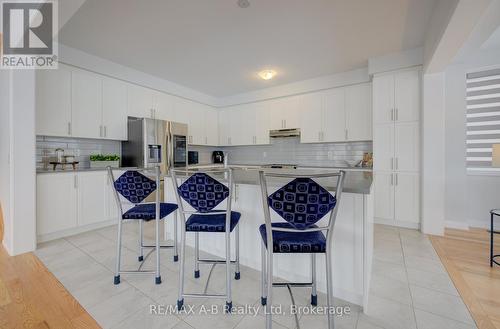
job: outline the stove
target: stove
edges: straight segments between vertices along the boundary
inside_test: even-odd
[[[262,168],[283,169],[297,169],[297,165],[291,164],[265,164],[267,165],[263,165]]]

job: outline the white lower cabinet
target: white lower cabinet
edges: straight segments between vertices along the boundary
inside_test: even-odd
[[[112,186],[109,181],[106,170],[100,171],[57,173],[45,173],[37,175],[37,235],[41,241],[48,240],[91,229],[97,226],[110,224],[112,220],[117,220],[118,210]],[[123,172],[115,171],[115,179]]]
[[[395,198],[394,183],[394,177],[392,173],[380,172],[375,172],[374,175],[374,189],[376,197],[376,201],[374,207],[375,217],[380,218],[387,220],[394,220],[394,202]]]
[[[77,174],[73,173],[60,173],[55,174],[47,174],[37,175],[37,204],[36,208],[37,212],[37,236],[48,234],[73,228],[77,226],[77,179]]]
[[[394,214],[396,219],[400,222],[407,223],[411,226],[414,224],[418,225],[420,216],[419,215],[419,174],[415,173],[395,173],[394,182],[395,190],[394,197],[395,201]]]

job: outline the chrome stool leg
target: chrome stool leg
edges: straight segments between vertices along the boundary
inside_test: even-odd
[[[239,280],[241,278],[240,271],[240,255],[239,240],[240,236],[239,229],[239,225],[236,225],[235,232],[235,251],[236,257],[235,262],[236,260],[235,280]]]
[[[327,304],[328,310],[327,314],[328,318],[328,329],[334,329],[334,316],[330,310],[334,307],[333,300],[333,290],[332,267],[332,255],[330,254],[331,246],[330,244],[327,244],[327,249],[325,253],[326,264],[327,298]],[[327,233],[330,234],[330,232]]]
[[[174,213],[174,252],[174,256],[173,258],[174,262],[177,262],[179,257],[178,256],[178,216],[177,212],[179,211],[177,209]]]
[[[199,232],[195,232],[195,263],[194,278],[198,278],[200,277],[199,262]]]
[[[139,252],[138,261],[141,262],[144,260],[143,255],[143,244],[144,246],[143,239],[143,221],[141,220],[139,220]]]
[[[160,226],[159,221],[160,223],[159,215],[155,220],[155,231],[156,255],[156,274],[155,281],[156,285],[161,283],[160,264],[160,234],[159,229],[160,231]]]
[[[184,282],[185,260],[185,244],[186,236],[185,225],[181,225],[181,230],[180,253],[180,258],[179,281],[179,287],[177,304],[177,308],[179,311],[183,309],[184,299],[183,295],[184,293]]]
[[[261,305],[265,306],[267,301],[266,280],[266,261],[267,263],[266,254],[266,248],[264,242],[262,242],[261,245]]]
[[[271,312],[272,306],[272,299],[273,277],[273,251],[272,247],[268,248],[267,249],[267,259],[266,270],[267,278],[266,283],[267,281],[267,290],[266,313],[266,329],[271,329],[272,327],[272,316]]]
[[[226,310],[227,312],[231,312],[232,307],[231,286],[231,259],[230,238],[230,230],[229,228],[225,230],[226,246],[226,293],[227,297],[226,302]]]
[[[317,306],[317,288],[316,269],[316,254],[312,252],[311,257],[311,273],[312,281],[311,279],[312,284],[311,301],[311,305],[316,306]]]
[[[114,280],[114,284],[116,285],[120,283],[120,273],[121,253],[122,232],[122,221],[120,218],[118,223],[117,238],[117,253],[116,266]]]

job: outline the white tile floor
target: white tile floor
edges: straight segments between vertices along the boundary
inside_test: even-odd
[[[42,244],[35,253],[82,305],[98,322],[103,328],[146,328],[205,329],[209,328],[228,329],[265,328],[262,312],[257,315],[196,314],[192,315],[179,314],[150,315],[150,305],[175,305],[177,297],[178,263],[172,262],[172,250],[162,250],[162,285],[155,285],[153,275],[134,276],[122,274],[122,284],[115,286],[112,281],[115,257],[116,226],[102,229]],[[416,328],[421,329],[476,328],[473,320],[426,236],[416,231],[376,225],[375,230],[375,243],[369,308],[365,314],[359,307],[337,299],[335,305],[350,306],[350,314],[336,318],[336,329],[365,329],[374,328],[397,329]],[[242,266],[240,281],[232,281],[234,305],[260,305],[260,272]],[[124,247],[122,254],[124,269],[136,269],[138,265],[136,252],[137,240],[137,224],[126,224],[123,237]],[[186,260],[186,290],[199,292],[204,289],[209,270],[208,265],[201,265],[201,279],[192,278],[193,250],[188,248]],[[327,328],[326,315],[302,315],[300,319],[300,328]],[[216,266],[209,287],[210,292],[224,291],[224,266]],[[294,316],[288,315],[274,316],[274,329],[296,328]],[[206,299],[186,299],[186,304],[195,305],[198,310],[216,305],[223,306],[225,301]],[[274,304],[282,304],[285,311],[291,303],[286,288],[274,288]],[[311,291],[306,288],[295,288],[294,295],[297,305],[308,305]],[[153,239],[153,225],[147,224],[145,231],[146,238]],[[146,260],[144,267],[153,268],[154,256]],[[319,304],[325,305],[325,296],[320,294]]]

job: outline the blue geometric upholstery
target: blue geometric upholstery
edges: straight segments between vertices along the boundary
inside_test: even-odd
[[[212,215],[200,215],[194,214],[190,216],[186,223],[186,231],[197,232],[225,232],[226,217],[226,213],[216,213]],[[230,231],[232,232],[238,223],[241,216],[240,212],[231,211]]]
[[[155,191],[157,186],[156,182],[145,176],[137,171],[127,171],[121,175],[114,183],[116,191],[133,204],[137,204],[141,202],[154,191]]]
[[[143,220],[147,221],[154,220],[156,215],[156,205],[153,203],[147,203],[143,204],[139,204],[135,206],[123,214],[122,219],[134,219]],[[166,203],[160,203],[160,220],[177,210],[178,206],[176,204]]]
[[[326,250],[326,239],[323,233],[319,231],[313,232],[288,232],[272,231],[273,241],[273,253],[324,253]],[[265,224],[262,224],[259,229],[263,241],[267,249],[267,237]],[[289,228],[295,228],[289,223],[280,222],[276,223],[272,223],[272,227]],[[317,227],[313,225],[309,227]]]
[[[316,223],[336,205],[336,197],[331,195],[330,193],[310,178],[297,178],[276,191],[268,197],[269,206],[275,211],[294,228],[299,229],[305,229]]]
[[[229,196],[229,189],[223,184],[204,173],[196,173],[187,179],[178,189],[180,196],[194,208],[198,211],[203,213],[208,212],[215,208],[220,203]]]

